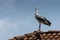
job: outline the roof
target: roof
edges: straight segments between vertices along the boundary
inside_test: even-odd
[[[45,32],[41,32],[35,31],[31,33],[25,34],[21,36],[18,36],[14,37],[11,39],[9,40],[60,40],[60,31],[56,31],[50,30],[52,31]]]

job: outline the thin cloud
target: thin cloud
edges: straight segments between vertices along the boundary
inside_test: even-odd
[[[12,8],[16,0],[0,0],[0,6],[1,6],[6,9],[11,8]]]

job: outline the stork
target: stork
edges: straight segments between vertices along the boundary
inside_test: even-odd
[[[38,8],[36,8],[35,11],[35,17],[36,19],[39,23],[39,32],[41,28],[41,23],[45,25],[51,26],[51,22],[44,17],[39,15]]]

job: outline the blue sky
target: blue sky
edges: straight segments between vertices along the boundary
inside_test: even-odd
[[[50,27],[46,26],[48,25],[43,25],[43,23],[41,29],[42,31],[55,30],[60,30],[60,17],[59,19],[60,15],[60,0],[0,0],[0,40],[7,40],[15,36],[23,35],[23,34],[32,32],[36,30],[38,30],[38,22],[36,21],[34,16],[35,12],[35,8],[38,7],[40,15],[43,16],[45,16],[50,22],[51,20],[51,24],[52,23]]]

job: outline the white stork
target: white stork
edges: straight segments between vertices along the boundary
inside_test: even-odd
[[[37,8],[35,10],[35,17],[36,19],[39,23],[39,30],[40,32],[41,23],[45,24],[46,25],[51,26],[51,22],[49,21],[44,17],[40,16]]]

